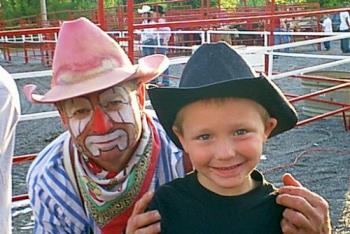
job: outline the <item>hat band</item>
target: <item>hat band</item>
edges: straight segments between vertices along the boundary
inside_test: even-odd
[[[57,76],[57,81],[56,85],[74,84],[77,83],[94,78],[104,73],[109,72],[117,68],[119,64],[117,62],[115,59],[103,59],[100,66],[88,70],[82,71],[72,71],[64,72],[61,74]]]

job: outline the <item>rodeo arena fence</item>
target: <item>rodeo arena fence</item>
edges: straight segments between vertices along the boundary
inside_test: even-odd
[[[109,35],[119,42],[122,47],[128,52],[130,58],[135,61],[140,55],[141,44],[139,39],[143,28],[171,27],[171,31],[165,32],[171,35],[169,45],[161,45],[159,38],[156,45],[147,45],[151,47],[168,49],[170,60],[170,67],[186,63],[193,52],[198,46],[204,43],[224,40],[229,43],[251,63],[256,71],[265,74],[269,80],[277,80],[289,78],[294,79],[300,79],[306,83],[327,83],[327,87],[322,87],[316,90],[310,88],[305,94],[299,94],[285,93],[290,102],[294,104],[301,101],[308,102],[310,109],[314,108],[313,104],[323,104],[331,107],[318,113],[313,112],[306,118],[299,121],[297,125],[300,126],[326,118],[334,116],[341,116],[345,130],[350,130],[350,119],[349,115],[350,107],[350,94],[347,95],[348,99],[335,99],[332,95],[341,92],[350,93],[350,79],[334,78],[314,73],[320,70],[350,63],[350,56],[309,53],[282,52],[286,49],[310,46],[316,51],[320,48],[321,43],[328,41],[336,41],[350,37],[350,33],[297,32],[275,32],[273,24],[261,31],[253,30],[249,31],[229,30],[222,26],[234,23],[260,20],[272,22],[276,18],[286,18],[312,16],[318,19],[324,14],[337,13],[344,10],[350,10],[350,8],[344,8],[311,12],[300,12],[242,17],[170,22],[152,25],[132,24],[127,31],[121,30],[108,31]],[[0,31],[0,48],[5,61],[11,61],[14,57],[23,58],[23,63],[41,63],[47,66],[51,65],[59,27],[28,29]],[[283,72],[279,72],[274,69],[275,56],[284,56],[308,59],[324,59],[330,62],[319,65],[305,67]],[[15,80],[33,78],[38,79],[52,75],[53,71],[49,70],[20,73],[13,73],[12,76]],[[57,111],[44,112],[21,115],[20,121],[28,121],[59,116]],[[14,165],[34,160],[37,154],[13,156]],[[28,202],[28,194],[14,195],[12,199],[14,208]],[[274,37],[284,35],[293,37],[295,42],[273,45]],[[169,76],[175,86],[179,76]],[[187,28],[194,28],[201,25],[202,30],[183,30]],[[158,38],[165,31],[156,31]],[[146,108],[152,108],[148,100]],[[212,25],[220,25],[213,30]],[[249,39],[249,46],[245,45]],[[129,21],[133,19],[128,17]]]

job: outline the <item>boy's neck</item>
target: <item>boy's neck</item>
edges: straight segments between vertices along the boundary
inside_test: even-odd
[[[224,196],[237,196],[245,194],[253,190],[257,187],[259,186],[260,182],[253,179],[250,173],[249,177],[243,184],[239,186],[230,188],[223,188],[218,185],[217,185],[215,189],[213,186],[208,186],[208,182],[206,178],[205,177],[200,175],[197,170],[197,179],[200,184],[207,189],[219,195]]]

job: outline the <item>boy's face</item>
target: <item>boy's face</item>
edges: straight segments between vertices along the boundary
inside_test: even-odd
[[[182,131],[173,128],[184,149],[188,154],[194,167],[198,173],[198,179],[201,184],[208,189],[218,194],[225,195],[237,195],[245,193],[251,190],[254,186],[253,182],[250,177],[251,172],[253,171],[260,160],[264,144],[272,130],[277,125],[277,120],[272,118],[263,117],[264,109],[256,103],[247,99],[229,98],[222,100],[199,101],[185,106],[182,110]]]
[[[129,85],[117,85],[105,90],[67,100],[59,103],[59,107],[63,121],[68,128],[72,136],[74,142],[80,151],[89,157],[97,160],[118,162],[127,160],[126,152],[136,144],[141,132],[141,116],[140,103],[137,98],[137,91],[131,89]]]

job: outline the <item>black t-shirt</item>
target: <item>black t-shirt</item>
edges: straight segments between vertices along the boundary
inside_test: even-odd
[[[218,234],[223,233],[252,234],[269,234],[282,233],[280,225],[284,208],[275,203],[276,194],[274,193],[275,189],[272,184],[268,183],[258,171],[254,171],[251,176],[255,181],[259,182],[259,186],[246,194],[235,196],[221,196],[206,189],[198,182],[196,172],[190,174],[183,178],[177,179],[160,187],[157,191],[150,205],[148,210],[158,210],[161,215],[161,233],[182,234]]]

